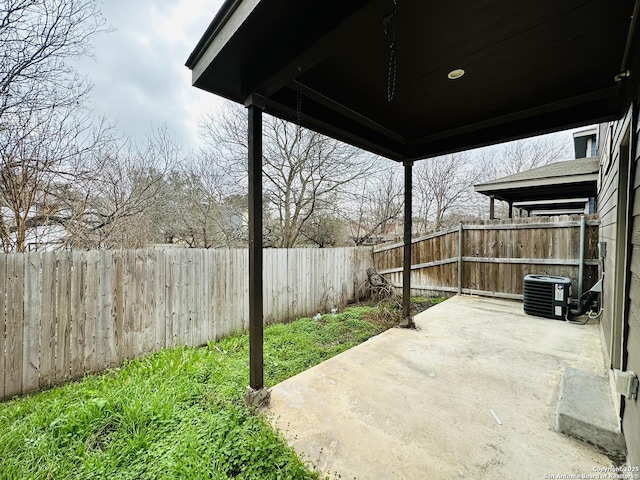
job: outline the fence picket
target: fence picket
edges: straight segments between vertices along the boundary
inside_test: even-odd
[[[24,307],[23,371],[22,386],[23,393],[39,389],[39,382],[40,360],[39,356],[40,326],[39,316],[40,310],[40,285],[41,255],[37,253],[25,257],[25,267],[24,292],[25,296]]]
[[[121,252],[114,252],[112,259],[113,265],[112,285],[111,286],[112,304],[111,315],[113,326],[112,336],[110,340],[111,353],[111,357],[113,364],[119,364],[125,359],[123,338],[124,334],[124,259]]]
[[[85,331],[84,354],[84,368],[85,372],[94,372],[98,371],[98,351],[99,324],[100,310],[99,306],[100,290],[100,275],[99,252],[89,251],[86,256],[86,284],[85,307]]]
[[[189,280],[188,275],[189,273],[187,261],[187,253],[181,250],[178,256],[177,270],[178,274],[176,278],[177,295],[177,304],[175,321],[174,326],[177,333],[177,346],[187,345],[189,336],[190,326],[190,316],[187,293],[189,286]]]
[[[156,316],[157,308],[155,298],[155,291],[157,283],[156,272],[156,260],[149,251],[143,251],[141,255],[144,266],[144,275],[143,279],[145,289],[143,294],[144,302],[142,317],[144,335],[143,336],[143,349],[145,353],[152,353],[155,349],[156,325],[157,327]]]
[[[11,397],[15,395],[19,395],[22,391],[23,353],[24,326],[23,319],[24,295],[24,265],[25,255],[12,254],[7,257],[7,292],[6,331],[7,338],[6,343],[6,354],[4,378],[6,397]]]
[[[131,250],[122,253],[123,263],[123,299],[124,309],[122,342],[122,359],[130,359],[134,357],[136,339],[135,320],[136,295],[135,278],[136,252]]]
[[[173,285],[174,281],[173,276],[174,275],[173,260],[175,252],[171,250],[163,251],[163,266],[164,270],[163,279],[163,284],[161,290],[161,294],[163,298],[163,309],[161,313],[163,317],[164,329],[164,337],[162,340],[165,344],[159,348],[170,348],[173,344],[173,316],[172,312],[174,307],[173,304]]]
[[[0,278],[4,279],[5,281],[0,289],[0,399],[4,397],[4,387],[5,361],[6,363],[5,354],[7,350],[7,339],[6,335],[7,329],[7,316],[6,312],[7,298],[7,293],[9,290],[7,283],[7,255],[0,255]]]
[[[56,332],[55,355],[55,383],[61,383],[67,381],[70,377],[70,340],[71,326],[69,322],[70,314],[70,287],[71,267],[70,254],[66,251],[61,251],[57,257],[56,302]]]
[[[142,252],[137,250],[133,252],[134,260],[133,258],[134,265],[132,281],[133,286],[132,291],[134,294],[131,300],[133,311],[133,329],[132,329],[134,340],[133,353],[145,354],[144,338],[145,334],[145,323],[144,318],[146,305],[145,302],[145,293],[147,286],[145,280],[145,262]]]
[[[113,300],[113,251],[101,251],[99,258],[100,283],[99,308],[99,320],[97,350],[98,354],[97,358],[98,362],[97,369],[101,370],[113,365],[115,356],[115,349],[114,322],[112,318]]]
[[[8,340],[5,333],[7,330],[7,321],[6,308],[7,300],[6,296],[8,291],[7,262],[7,255],[0,255],[0,281],[3,281],[0,285],[0,399],[5,398],[5,384],[6,360],[5,355],[7,351],[7,342]]]
[[[46,252],[42,254],[42,283],[40,307],[40,324],[41,340],[40,349],[40,388],[47,388],[55,383],[55,358],[56,352],[55,348],[56,326],[56,269],[57,261],[56,254],[52,252]]]
[[[72,252],[71,257],[72,261],[71,284],[71,339],[70,360],[71,378],[79,378],[84,372],[84,362],[85,328],[86,316],[85,309],[86,287],[86,258],[83,252]]]
[[[155,337],[153,341],[153,350],[156,351],[165,347],[166,328],[164,298],[165,288],[165,252],[162,250],[158,250],[156,258],[156,274],[153,301],[155,306],[154,313],[154,327]]]

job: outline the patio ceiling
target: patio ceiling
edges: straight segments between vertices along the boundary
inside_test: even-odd
[[[398,161],[418,159],[562,129],[619,118],[637,94],[640,75],[640,33],[631,17],[638,7],[636,0],[542,0],[535,2],[516,2],[504,0],[450,1],[397,0],[397,14],[393,17],[394,0],[227,0],[187,61],[197,87],[240,103],[255,105],[270,113]],[[390,46],[395,31],[397,65],[395,83],[390,72]],[[457,68],[465,69],[465,76],[451,81],[446,74]],[[388,89],[395,86],[395,97],[388,102]],[[615,77],[629,69],[632,76]]]

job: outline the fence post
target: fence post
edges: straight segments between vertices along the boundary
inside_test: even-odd
[[[463,237],[463,224],[460,222],[458,232],[458,295],[462,294],[462,265],[463,259],[462,260]]]

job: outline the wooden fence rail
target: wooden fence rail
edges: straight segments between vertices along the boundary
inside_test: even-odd
[[[182,345],[197,346],[248,328],[248,250],[147,249],[131,251],[69,251],[0,255],[0,399],[44,388],[119,364],[124,360],[151,353],[163,348]],[[268,249],[264,251],[264,314],[266,323],[279,322],[340,306],[359,295],[358,289],[366,279],[366,270],[371,264],[371,248],[336,248],[332,249]]]
[[[422,294],[426,291],[437,292],[457,292],[517,299],[522,299],[524,275],[531,273],[571,277],[574,296],[578,290],[578,275],[580,260],[580,217],[563,216],[559,217],[540,217],[528,219],[488,221],[476,224],[467,224],[414,239],[412,243],[412,265],[411,286],[413,294]],[[378,272],[384,275],[398,288],[402,285],[403,244],[399,243],[375,248],[374,253],[374,265]],[[585,233],[583,290],[589,289],[598,280],[598,216],[587,216]]]

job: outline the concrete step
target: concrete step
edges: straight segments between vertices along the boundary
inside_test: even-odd
[[[597,375],[567,366],[563,375],[556,415],[556,431],[578,439],[595,446],[616,462],[623,462],[626,455],[626,450],[624,437],[620,430],[618,419],[613,402],[609,381],[606,377]]]

